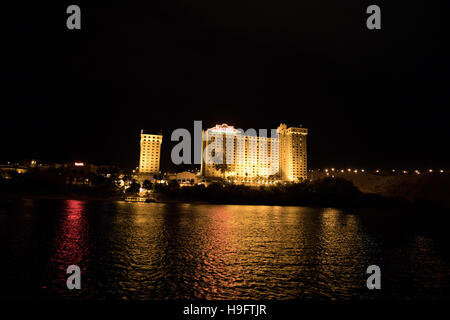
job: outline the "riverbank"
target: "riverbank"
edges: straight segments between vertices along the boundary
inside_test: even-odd
[[[411,202],[423,201],[433,203],[446,208],[450,208],[450,198],[448,195],[450,191],[450,175],[447,169],[446,173],[441,173],[437,171],[432,173],[422,174],[417,174],[412,171],[408,174],[404,174],[399,170],[394,173],[393,172],[381,174],[367,173],[340,172],[336,170],[333,174],[335,178],[345,179],[349,181],[358,188],[362,193],[377,194],[384,197],[393,197],[404,198]],[[323,171],[317,172],[311,173],[311,179],[316,180],[327,178],[329,173]]]
[[[162,187],[158,189],[160,199],[184,202],[205,202],[215,204],[260,205],[287,206],[316,207],[328,207],[342,209],[363,208],[386,209],[418,209],[430,211],[446,212],[450,210],[433,202],[419,198],[411,200],[401,197],[392,197],[362,192],[349,181],[337,178],[329,178],[311,182],[271,186],[262,186],[258,188],[241,185],[233,185],[211,184],[206,188],[202,185],[190,187]]]
[[[449,208],[444,207],[437,203],[419,198],[410,200],[400,196],[392,197],[371,193],[362,192],[350,181],[340,178],[326,178],[317,181],[283,185],[254,187],[230,184],[225,185],[217,183],[208,186],[198,185],[190,187],[182,187],[171,185],[167,186],[161,185],[157,186],[149,196],[154,202],[167,203],[199,203],[245,205],[291,206],[306,207],[327,207],[347,210],[364,208],[383,209],[417,209],[441,212],[448,212]],[[18,192],[0,193],[0,198],[62,199],[83,200],[114,201],[123,200],[125,193],[116,191],[107,193],[95,192],[90,192],[88,188],[78,192],[73,191],[54,193],[30,192],[22,193]],[[126,195],[133,195],[131,192]]]
[[[122,197],[118,196],[101,196],[97,195],[77,194],[50,194],[46,195],[40,194],[19,194],[15,193],[15,194],[10,193],[8,194],[0,194],[0,199],[37,199],[35,200],[44,199],[69,200],[92,201],[114,201],[121,200]]]

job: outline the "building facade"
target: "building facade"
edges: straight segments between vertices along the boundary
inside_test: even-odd
[[[146,174],[155,174],[159,173],[160,169],[160,159],[162,139],[162,134],[151,133],[147,133],[143,130],[141,131],[140,150],[139,173]]]
[[[306,139],[307,129],[301,128],[288,128],[282,123],[274,135],[258,136],[255,130],[244,132],[226,124],[221,124],[202,132],[202,157],[201,174],[205,177],[220,177],[242,182],[251,182],[257,179],[295,181],[307,178],[306,163]]]
[[[277,130],[279,142],[279,175],[282,180],[287,181],[292,181],[307,180],[307,160],[306,137],[309,131],[305,128],[288,127],[284,124],[280,124]]]

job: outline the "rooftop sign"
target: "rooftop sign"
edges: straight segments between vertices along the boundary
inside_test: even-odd
[[[237,134],[238,132],[239,131],[232,126],[229,126],[225,124],[221,125],[217,125],[209,130],[213,131],[212,132],[216,133],[233,134]]]

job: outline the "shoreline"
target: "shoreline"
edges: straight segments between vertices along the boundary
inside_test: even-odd
[[[158,193],[152,198],[156,201],[149,203],[180,204],[211,205],[233,205],[248,206],[299,207],[322,208],[331,208],[346,211],[353,214],[356,211],[364,211],[391,212],[397,210],[403,211],[410,210],[415,213],[426,210],[431,213],[437,211],[441,212],[442,214],[449,213],[449,209],[441,207],[422,207],[410,202],[406,205],[400,206],[375,206],[357,204],[359,205],[334,206],[327,203],[307,203],[303,204],[289,203],[266,203],[259,201],[252,202],[244,201],[236,201],[200,200],[178,199],[169,199],[165,193]],[[10,194],[0,194],[0,200],[17,199],[46,200],[67,200],[90,201],[99,201],[108,202],[125,201],[123,196],[106,196],[75,194],[51,194],[47,195],[33,194]]]
[[[54,194],[45,195],[33,194],[0,194],[0,199],[30,199],[37,200],[41,199],[56,200],[68,200],[91,201],[117,201],[122,199],[120,197],[108,196],[100,196],[82,195],[76,194],[72,195]]]

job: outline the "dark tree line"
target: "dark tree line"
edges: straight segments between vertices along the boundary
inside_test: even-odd
[[[348,180],[337,178],[324,178],[313,182],[307,181],[300,183],[296,183],[280,184],[272,186],[251,187],[243,185],[214,183],[210,184],[207,188],[203,185],[198,185],[191,187],[178,187],[177,185],[159,186],[157,191],[165,194],[170,199],[184,201],[202,201],[215,203],[242,204],[280,205],[307,206],[334,207],[342,208],[349,207],[401,207],[410,205],[406,200],[397,198],[386,198],[373,194],[364,194]]]

